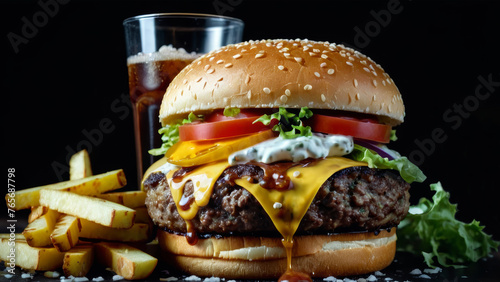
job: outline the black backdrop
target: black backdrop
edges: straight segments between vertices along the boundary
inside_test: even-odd
[[[241,18],[246,23],[244,39],[281,38],[304,38],[341,43],[360,50],[382,65],[395,81],[401,92],[406,106],[406,122],[397,128],[399,140],[390,146],[418,163],[428,177],[426,183],[412,185],[412,204],[422,196],[430,196],[429,184],[439,180],[451,194],[451,201],[458,204],[460,218],[468,222],[475,218],[486,226],[486,230],[500,240],[499,191],[498,179],[500,153],[498,147],[500,76],[499,43],[498,2],[423,2],[399,0],[360,2],[215,0],[211,1],[113,1],[41,0],[1,2],[2,56],[8,62],[2,64],[2,112],[5,116],[2,123],[4,176],[9,168],[15,168],[16,187],[20,189],[55,182],[69,177],[64,172],[69,155],[80,148],[87,148],[90,152],[94,172],[99,173],[123,167],[129,181],[128,189],[136,189],[135,162],[132,116],[128,103],[128,86],[122,20],[140,14],[163,12],[190,12],[220,14]]]

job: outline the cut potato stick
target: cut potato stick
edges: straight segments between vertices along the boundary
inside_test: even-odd
[[[146,192],[142,191],[127,191],[123,192],[116,192],[108,193],[97,195],[97,197],[108,200],[113,202],[118,203],[131,208],[136,208],[140,207],[145,206]]]
[[[94,246],[91,244],[86,244],[84,245],[77,245],[67,252],[66,252],[64,256],[62,268],[65,276],[69,276],[80,277],[85,276],[89,271],[93,263],[94,253]]]
[[[15,191],[15,202],[16,200],[15,210],[19,210],[29,208],[33,206],[39,206],[39,194],[42,189],[53,189],[63,191],[68,191],[83,195],[96,195],[113,190],[118,189],[126,185],[126,180],[125,175],[122,169],[121,169],[81,179],[70,180],[48,185],[26,189]]]
[[[37,206],[35,207],[31,207],[31,211],[28,217],[28,223],[30,223],[34,221],[36,219],[40,217],[45,214],[48,210],[48,208],[43,206]]]
[[[69,168],[70,180],[85,178],[91,176],[92,176],[92,172],[91,167],[90,160],[88,152],[84,149],[72,155],[69,162]]]
[[[23,232],[23,234],[28,244],[33,247],[43,247],[51,245],[50,235],[54,229],[59,214],[57,211],[49,209],[45,214],[27,225]]]
[[[93,239],[97,239],[113,241],[132,242],[145,242],[149,240],[152,232],[148,223],[134,223],[133,226],[127,229],[118,229],[104,226],[84,219],[80,219],[82,227],[80,234],[80,238]]]
[[[0,241],[0,259],[4,261],[7,266],[9,262],[15,262],[15,265],[25,269],[46,271],[49,270],[54,270],[60,268],[62,265],[64,253],[58,251],[54,248],[42,248],[29,246],[25,240],[15,240],[15,247],[12,246],[12,241],[2,238]],[[15,258],[11,261],[12,255],[11,249],[15,249]]]
[[[133,225],[136,211],[132,209],[119,204],[98,198],[81,195],[75,193],[50,189],[44,189],[40,191],[40,204],[63,213],[71,215],[110,227],[119,228],[129,228]]]
[[[80,221],[77,217],[65,214],[61,214],[57,220],[56,224],[53,231],[50,236],[50,239],[53,245],[58,251],[62,252],[67,251],[77,244],[81,227]]]
[[[96,244],[96,257],[99,262],[111,268],[114,272],[128,280],[143,279],[147,278],[153,271],[157,264],[157,259],[146,253],[140,250],[124,244],[118,243],[105,243],[101,242]]]

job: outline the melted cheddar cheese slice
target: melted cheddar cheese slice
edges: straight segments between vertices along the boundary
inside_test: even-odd
[[[262,187],[257,183],[251,183],[244,179],[237,179],[235,182],[250,192],[259,202],[270,217],[278,231],[280,232],[285,240],[290,241],[295,233],[302,219],[322,184],[334,173],[343,169],[356,166],[366,166],[366,163],[354,161],[343,157],[332,157],[317,161],[314,165],[304,167],[300,166],[296,166],[288,169],[286,173],[293,183],[293,189],[283,191],[279,191],[274,189],[266,189]]]
[[[199,208],[208,204],[212,193],[214,184],[225,169],[229,166],[228,162],[225,160],[198,167],[188,174],[184,176],[180,182],[176,182],[173,177],[173,175],[177,169],[168,171],[167,179],[172,196],[176,204],[178,212],[184,220],[189,220],[195,217]],[[193,193],[194,201],[185,207],[183,209],[181,202],[184,192],[184,187],[187,181],[192,181],[193,187]]]

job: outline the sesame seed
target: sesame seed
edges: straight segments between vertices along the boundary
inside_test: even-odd
[[[317,72],[314,72],[314,75],[319,78],[322,76]]]
[[[326,100],[326,98],[324,94],[321,94],[321,99],[324,103]]]
[[[321,58],[326,59],[328,59],[328,56],[326,54],[322,54],[321,57]]]
[[[205,65],[204,69],[206,72],[209,68],[210,69],[211,66],[208,64],[206,65]]]
[[[291,95],[291,91],[288,89],[285,90],[285,95],[290,96]]]
[[[320,53],[320,50],[318,49],[313,49],[313,52],[318,53]]]
[[[294,171],[293,176],[294,177],[296,178],[300,176],[301,175],[300,171]]]
[[[271,92],[271,91],[268,87],[264,87],[263,90],[266,94],[270,94]]]
[[[248,74],[247,77],[245,79],[245,84],[248,84],[250,82],[251,78]]]
[[[209,74],[211,74],[215,72],[215,69],[210,69],[206,72]]]
[[[282,65],[279,65],[278,68],[279,70],[283,70],[286,68]]]
[[[247,93],[248,100],[249,99],[251,99],[252,94],[250,89]]]
[[[370,69],[366,67],[363,67],[363,70],[369,73],[370,71]]]
[[[285,95],[281,95],[280,98],[281,102],[286,103],[288,98],[289,97]]]
[[[358,93],[356,93],[355,98],[357,100],[361,99],[360,98],[360,94]]]
[[[348,65],[353,66],[352,62],[348,61],[346,61],[347,66]]]
[[[224,66],[225,68],[229,68],[233,66],[233,64],[231,63],[229,63]]]
[[[238,59],[242,57],[242,55],[241,54],[237,54],[233,56],[234,59]]]
[[[386,86],[386,82],[387,81],[383,80],[382,81],[383,86]]]
[[[259,53],[255,55],[255,58],[260,58],[265,56],[265,54],[263,53]]]
[[[183,81],[183,84],[187,84],[188,82],[187,78],[186,80],[185,78]]]
[[[377,82],[374,78],[374,80],[372,80],[373,85],[376,87],[377,87]]]
[[[308,84],[304,86],[304,90],[311,90],[312,88],[313,87],[309,84]]]
[[[290,56],[290,53],[284,53],[283,55],[287,58],[291,57]]]
[[[301,63],[303,59],[300,57],[294,57],[295,61],[299,63]]]
[[[201,81],[203,77],[199,77],[196,81],[196,82],[200,82]]]
[[[347,58],[351,61],[352,61],[356,60],[352,57]]]
[[[372,101],[376,101],[376,95],[373,95],[372,97]]]
[[[367,64],[366,60],[361,60],[360,63],[364,65],[368,65]]]
[[[313,57],[317,56],[317,53],[311,52],[309,52],[309,54],[312,58]]]
[[[324,62],[320,64],[320,67],[324,68],[325,67],[328,65]]]
[[[357,79],[355,79],[353,80],[354,86],[355,87],[357,88],[358,87],[358,83]]]
[[[223,64],[224,62],[224,60],[219,60],[215,63],[218,64]]]
[[[326,72],[330,75],[334,74],[335,70],[334,69],[330,69]]]

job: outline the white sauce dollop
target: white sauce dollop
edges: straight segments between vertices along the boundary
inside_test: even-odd
[[[334,135],[314,133],[313,136],[307,137],[303,136],[292,139],[284,139],[280,137],[268,140],[242,150],[232,153],[228,158],[228,162],[232,165],[245,163],[252,161],[266,163],[270,163],[278,161],[290,161],[297,162],[308,158],[312,158],[316,159],[321,158],[347,155],[352,152],[354,144],[352,137],[341,135]]]

